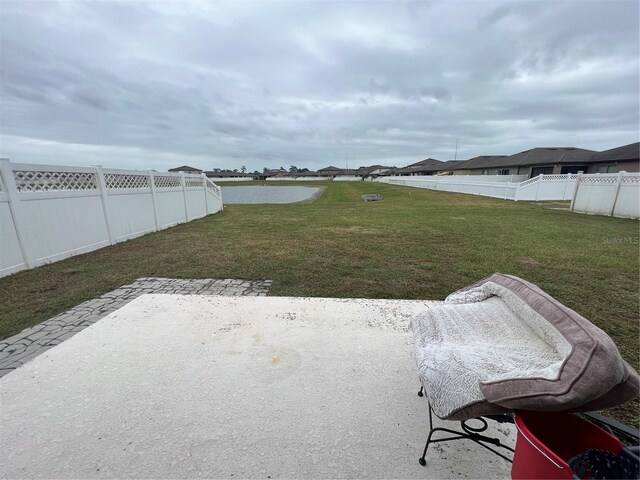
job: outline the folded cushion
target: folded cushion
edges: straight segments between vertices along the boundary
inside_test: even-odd
[[[442,418],[459,419],[517,409],[555,411],[582,411],[609,407],[626,402],[638,394],[639,376],[621,357],[613,341],[600,329],[532,284],[514,276],[495,274],[490,277],[450,295],[443,306],[429,309],[414,317],[411,322],[414,333],[419,374],[436,414]]]

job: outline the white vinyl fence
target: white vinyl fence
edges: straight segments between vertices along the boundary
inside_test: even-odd
[[[571,206],[571,211],[582,213],[605,215],[619,217],[640,218],[640,173],[631,173],[621,172],[616,174],[583,175],[579,173]]]
[[[252,181],[254,177],[208,177],[209,180],[215,183],[222,182],[233,182]]]
[[[297,176],[299,177],[291,176],[285,177],[267,177],[265,181],[324,181],[329,179],[327,177],[315,176]]]
[[[220,211],[223,207],[220,188],[203,175],[108,169],[100,167],[75,167],[12,163],[5,159],[0,159],[0,277],[22,270],[94,250]]]
[[[364,179],[360,176],[354,176],[341,175],[333,177],[333,181],[361,181]]]
[[[329,176],[306,176],[300,175],[302,176],[271,177],[267,177],[266,180],[269,181],[351,181],[361,181],[364,179],[359,176],[336,176],[332,178]]]
[[[519,200],[539,201],[548,200],[571,200],[577,175],[565,174],[563,175],[541,175],[529,180],[521,181],[527,176],[519,175],[498,175],[492,176],[486,175],[466,175],[410,177],[381,177],[375,180],[379,182],[443,191],[471,194],[518,201]]]

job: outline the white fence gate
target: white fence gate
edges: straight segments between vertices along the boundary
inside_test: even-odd
[[[100,167],[73,167],[31,164],[15,164],[0,158],[0,277],[22,270],[94,250],[220,211],[223,207],[220,188],[203,175],[108,169]]]
[[[571,206],[571,210],[575,212],[633,218],[640,218],[640,173],[631,173],[622,172],[615,174],[583,175],[579,173]]]

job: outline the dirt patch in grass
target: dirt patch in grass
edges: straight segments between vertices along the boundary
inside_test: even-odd
[[[523,265],[532,267],[536,267],[540,266],[540,262],[532,258],[526,257],[518,257],[514,259],[514,262],[520,265]]]

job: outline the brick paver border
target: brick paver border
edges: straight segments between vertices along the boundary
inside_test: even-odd
[[[107,293],[95,299],[84,302],[35,326],[24,330],[16,335],[0,341],[0,377],[3,376],[87,327],[141,295],[150,293],[244,296],[266,296],[272,282],[268,280],[262,281],[248,281],[236,279],[178,279],[149,277],[138,279],[134,282]]]

